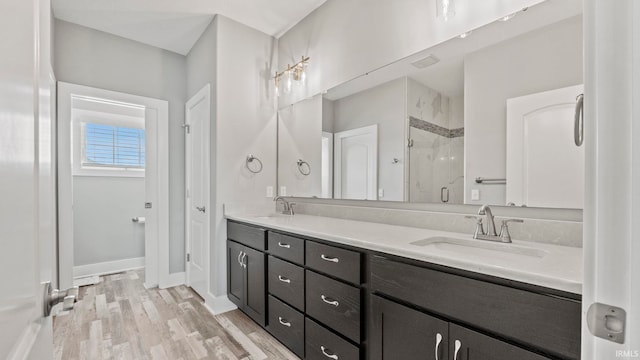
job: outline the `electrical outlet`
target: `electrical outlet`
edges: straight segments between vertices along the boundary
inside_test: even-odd
[[[479,201],[480,199],[480,190],[478,189],[472,189],[471,192],[471,200],[474,201]]]
[[[273,186],[267,186],[266,189],[266,197],[270,198],[273,197]]]
[[[279,195],[282,196],[287,196],[286,186],[281,186],[280,189]]]

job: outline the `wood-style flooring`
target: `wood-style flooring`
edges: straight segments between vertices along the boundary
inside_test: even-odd
[[[165,359],[170,360],[211,359],[299,359],[263,329],[238,310],[214,316],[205,308],[201,299],[188,287],[182,286],[161,290],[157,289],[146,289],[143,285],[143,270],[136,270],[101,277],[100,284],[82,287],[80,291],[80,299],[71,312],[63,312],[54,317],[54,360],[106,359]]]

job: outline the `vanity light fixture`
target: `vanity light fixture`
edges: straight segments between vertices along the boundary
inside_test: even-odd
[[[306,81],[306,68],[310,57],[302,56],[302,60],[293,65],[288,65],[284,71],[280,72],[276,72],[274,79],[276,88],[276,91],[278,91],[279,84],[282,78],[284,78],[284,92],[287,93],[291,92],[293,85],[293,80],[303,83]]]
[[[436,0],[436,7],[437,17],[443,18],[441,19],[445,22],[456,15],[455,9],[454,0]]]

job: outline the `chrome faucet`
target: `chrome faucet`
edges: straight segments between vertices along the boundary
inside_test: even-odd
[[[287,199],[282,196],[277,196],[274,198],[274,202],[276,202],[276,207],[278,201],[282,201],[283,207],[283,209],[282,214],[289,215],[294,215],[293,205],[295,205],[295,203],[291,203],[286,200]]]
[[[483,205],[478,212],[478,216],[465,216],[476,220],[476,228],[473,237],[475,239],[494,241],[509,243],[513,242],[508,228],[508,222],[514,222],[523,223],[523,219],[508,219],[502,220],[500,235],[497,234],[495,224],[494,217],[490,208],[488,205]],[[482,216],[486,216],[487,229],[485,232],[483,225],[483,220]]]
[[[478,215],[484,216],[486,215],[487,230],[485,234],[483,235],[493,236],[497,236],[497,234],[495,226],[494,217],[491,210],[489,206],[485,204],[486,205],[482,205],[478,212]]]

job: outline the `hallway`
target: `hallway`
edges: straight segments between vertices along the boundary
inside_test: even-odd
[[[73,311],[61,313],[54,317],[54,359],[74,360],[87,359],[166,359],[171,360],[210,359],[299,359],[261,328],[238,310],[214,316],[205,308],[201,299],[185,285],[167,289],[146,289],[143,285],[143,270],[135,270],[101,277],[98,284],[80,288],[80,298]]]

